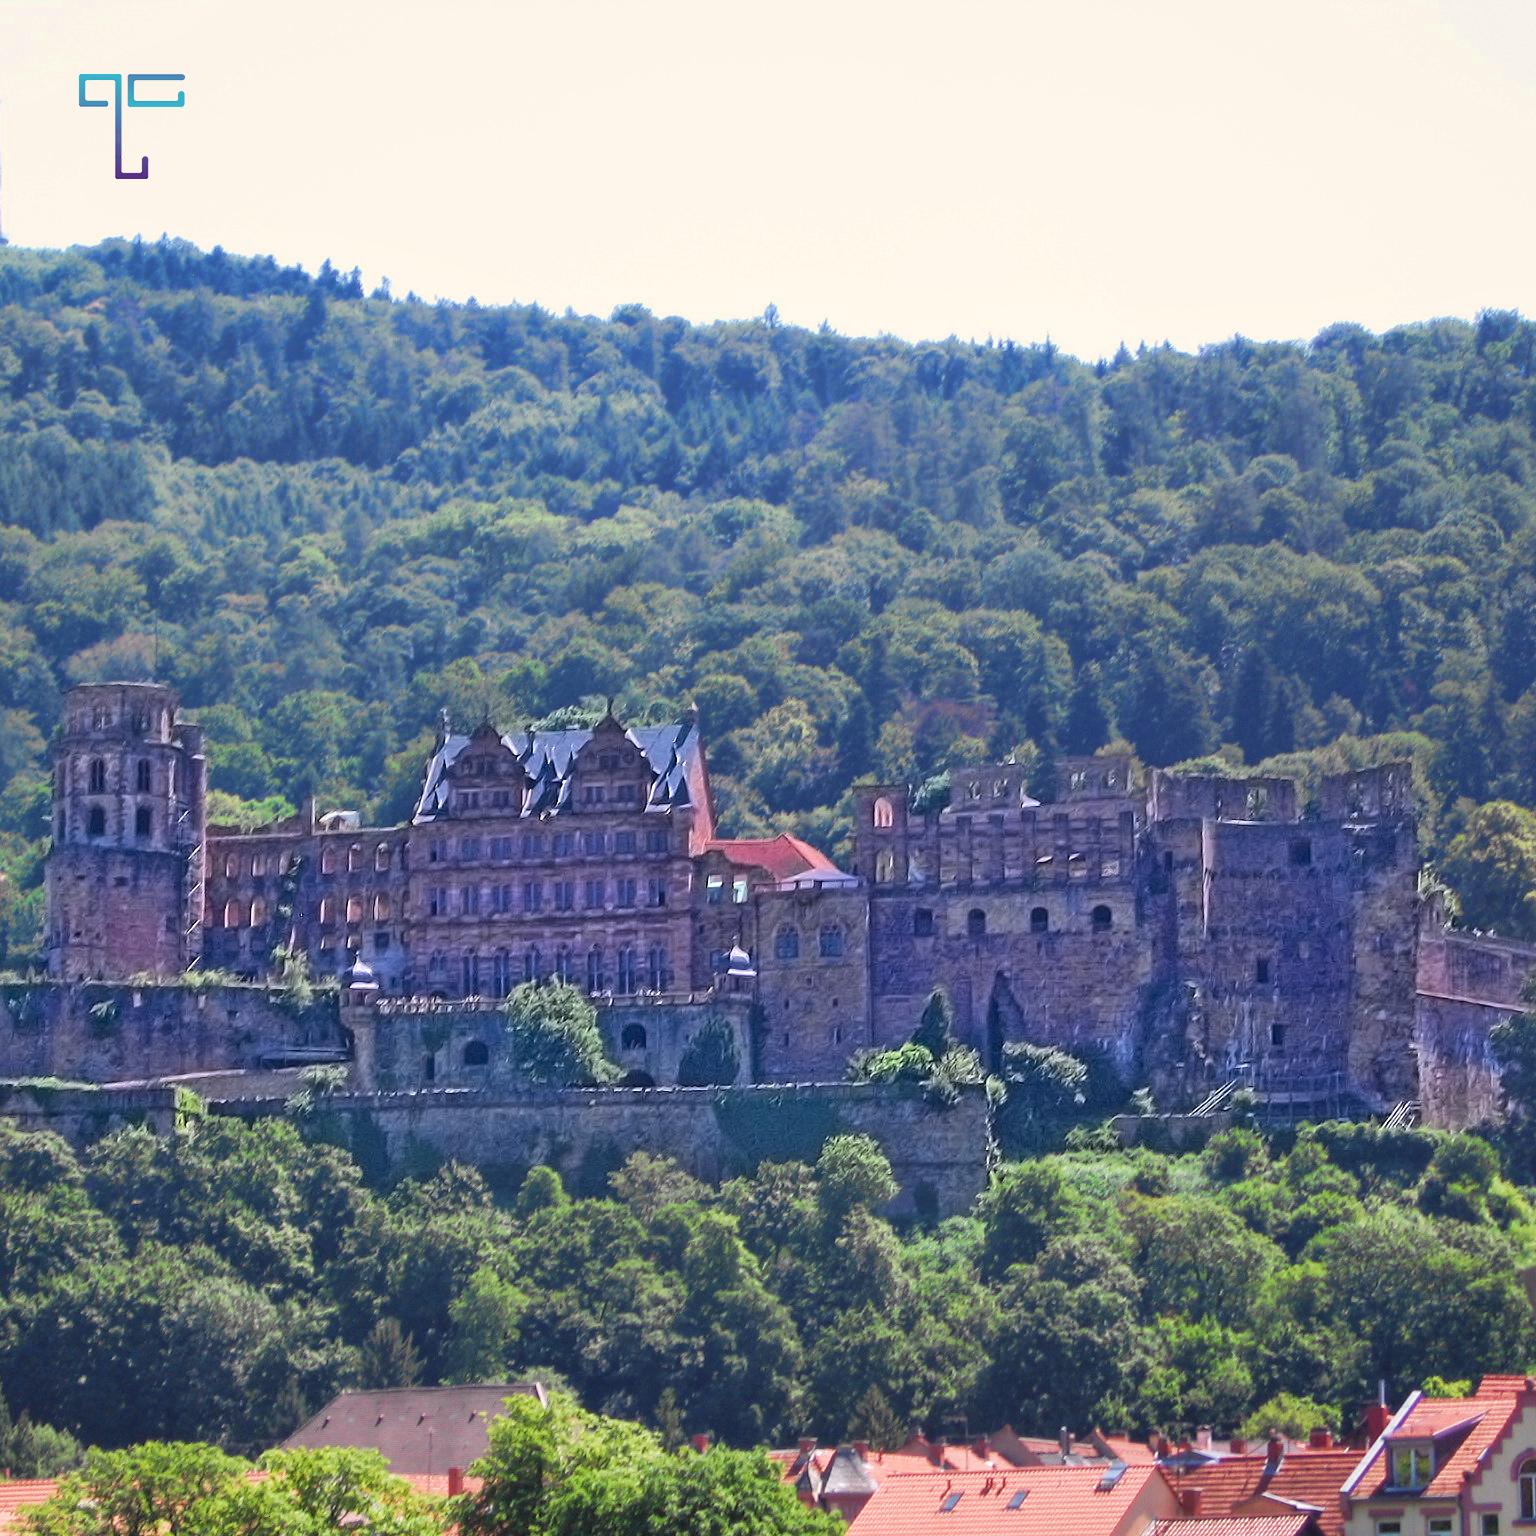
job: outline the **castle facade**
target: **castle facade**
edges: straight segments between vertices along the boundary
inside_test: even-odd
[[[376,984],[380,1015],[403,1018],[503,996],[519,983],[561,977],[631,1018],[644,1003],[694,1009],[751,1003],[755,1076],[768,1081],[841,1080],[854,1050],[905,1041],[935,985],[949,992],[959,1035],[995,1067],[1009,1041],[1032,1041],[1105,1057],[1126,1081],[1174,1085],[1186,1099],[1239,1079],[1294,1109],[1387,1108],[1417,1096],[1421,1077],[1419,860],[1409,765],[1391,764],[1326,780],[1314,805],[1287,780],[1152,774],[1139,788],[1124,757],[1065,758],[1054,766],[1055,793],[1042,804],[1012,764],[954,773],[949,806],[919,815],[905,786],[860,786],[847,870],[797,838],[719,838],[699,722],[693,712],[668,725],[627,727],[610,713],[591,730],[441,732],[408,825],[368,828],[352,812],[314,812],[251,831],[207,825],[202,734],[179,718],[171,690],[151,684],[101,684],[72,689],[55,751],[53,848],[47,862],[49,971],[63,981],[173,973],[196,964],[263,978],[279,945],[307,954],[317,974],[342,976],[360,959]],[[419,1056],[422,1076],[443,1082],[485,1064],[485,1044],[432,1038]]]

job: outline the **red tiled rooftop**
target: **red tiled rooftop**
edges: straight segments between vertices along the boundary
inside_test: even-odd
[[[1168,1473],[1176,1490],[1200,1489],[1202,1519],[1281,1512],[1282,1503],[1317,1507],[1320,1526],[1328,1536],[1340,1536],[1343,1525],[1340,1495],[1341,1487],[1361,1458],[1354,1448],[1289,1448],[1271,1472],[1266,1451],[1229,1455],[1188,1470]],[[1269,1511],[1245,1507],[1258,1500],[1269,1506]]]
[[[1302,1536],[1315,1517],[1305,1511],[1269,1516],[1241,1516],[1181,1518],[1158,1520],[1149,1528],[1147,1536]]]
[[[856,1536],[973,1536],[1017,1529],[1019,1536],[1048,1532],[1050,1536],[1110,1536],[1147,1488],[1148,1481],[1163,1475],[1152,1465],[1128,1467],[1107,1487],[1103,1466],[1007,1468],[996,1471],[947,1471],[929,1466],[922,1471],[893,1473],[872,1465],[879,1489],[853,1516],[848,1529]],[[1021,1507],[1009,1509],[1011,1499],[1022,1489],[1027,1495]],[[960,1496],[950,1509],[943,1508],[954,1495]]]
[[[50,1479],[28,1480],[17,1479],[0,1482],[0,1532],[14,1527],[22,1513],[26,1510],[48,1500],[57,1490],[58,1482]]]
[[[722,852],[732,863],[763,868],[777,880],[783,880],[812,871],[823,871],[829,874],[840,873],[826,856],[806,842],[789,834],[781,834],[773,838],[745,839],[715,839],[707,844],[707,850]]]

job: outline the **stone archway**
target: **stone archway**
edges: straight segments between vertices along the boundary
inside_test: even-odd
[[[1027,1033],[1025,1017],[1012,989],[1008,978],[1001,970],[995,974],[986,1014],[985,1064],[990,1072],[1002,1072],[1003,1046],[1007,1041],[1024,1039]]]

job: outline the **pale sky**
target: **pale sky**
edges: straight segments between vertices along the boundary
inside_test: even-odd
[[[0,221],[13,243],[50,246],[161,232],[314,268],[324,259],[426,297],[532,302],[601,315],[628,301],[699,321],[755,315],[774,302],[785,320],[854,334],[1043,340],[1090,358],[1142,340],[1190,348],[1229,337],[1306,338],[1345,318],[1374,327],[1498,306],[1536,312],[1536,7],[1527,0],[934,0],[539,0],[0,0]],[[111,113],[75,105],[79,72],[185,72],[186,108],[124,112],[125,159],[150,158],[148,182],[113,180]]]

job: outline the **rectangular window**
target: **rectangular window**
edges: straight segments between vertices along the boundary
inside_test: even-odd
[[[575,881],[559,881],[554,884],[554,903],[556,911],[567,912],[573,910],[575,903]]]
[[[615,834],[614,843],[614,852],[619,855],[627,855],[632,856],[636,851],[636,837],[633,831],[622,831]]]
[[[1430,1449],[1423,1445],[1394,1445],[1391,1454],[1392,1486],[1405,1489],[1420,1489],[1428,1483],[1432,1474],[1432,1459]]]
[[[429,862],[433,863],[445,861],[447,841],[442,838],[434,838],[429,841],[428,850]]]
[[[1255,965],[1255,981],[1258,986],[1267,986],[1270,981],[1270,961],[1266,958],[1258,958]]]
[[[542,908],[542,897],[543,889],[541,884],[537,882],[526,882],[523,887],[523,911],[530,913],[539,912]]]
[[[466,836],[461,839],[460,845],[461,857],[466,860],[478,860],[481,852],[481,839],[477,836]]]
[[[447,888],[443,887],[434,887],[429,890],[428,897],[428,908],[429,916],[436,917],[447,917],[449,909]]]
[[[1484,1514],[1481,1518],[1480,1531],[1482,1536],[1499,1536],[1500,1530],[1500,1520],[1498,1514]]]
[[[648,853],[657,854],[664,854],[667,850],[667,834],[665,830],[659,829],[649,829],[646,834],[645,848]]]
[[[583,850],[588,856],[602,855],[605,849],[604,834],[600,832],[585,832],[583,836]]]
[[[584,885],[584,905],[587,909],[596,910],[603,908],[605,896],[605,889],[603,880],[587,880]]]
[[[545,837],[541,834],[524,834],[522,841],[522,852],[524,857],[542,857],[545,852]]]
[[[573,856],[575,852],[575,835],[570,832],[560,832],[553,835],[553,855],[557,858],[567,858]]]
[[[466,915],[476,915],[480,912],[481,900],[481,892],[478,883],[462,887],[461,912]]]
[[[585,803],[592,805],[603,803],[606,797],[605,787],[601,785],[586,785],[584,790],[583,798]]]
[[[1401,1530],[1401,1521],[1396,1519],[1376,1521],[1374,1526],[1375,1536],[1400,1536]]]
[[[510,860],[513,856],[513,839],[509,836],[498,836],[490,839],[490,856],[493,860],[502,861]]]
[[[659,908],[666,905],[666,885],[663,879],[656,877],[650,877],[646,883],[646,904],[650,907]]]
[[[1028,1495],[1028,1489],[1019,1489],[1012,1494],[1007,1505],[1009,1510],[1016,1510],[1022,1507]]]
[[[491,888],[492,894],[492,911],[497,914],[507,914],[513,910],[513,887],[509,884],[499,884]]]
[[[737,904],[744,904],[748,898],[748,882],[746,877],[738,876],[733,879],[732,886],[732,903]]]
[[[619,802],[627,805],[636,802],[636,787],[632,784],[620,784],[616,790],[616,798]]]
[[[1426,1523],[1427,1536],[1451,1536],[1453,1523],[1452,1518],[1447,1516],[1436,1516],[1427,1518]]]
[[[615,903],[619,908],[636,906],[637,882],[633,879],[620,879],[615,882]]]
[[[940,1512],[953,1512],[960,1502],[963,1494],[959,1492],[953,1492],[945,1496],[940,1507]]]
[[[706,903],[711,904],[720,904],[723,898],[724,880],[722,876],[713,874],[706,877]]]

